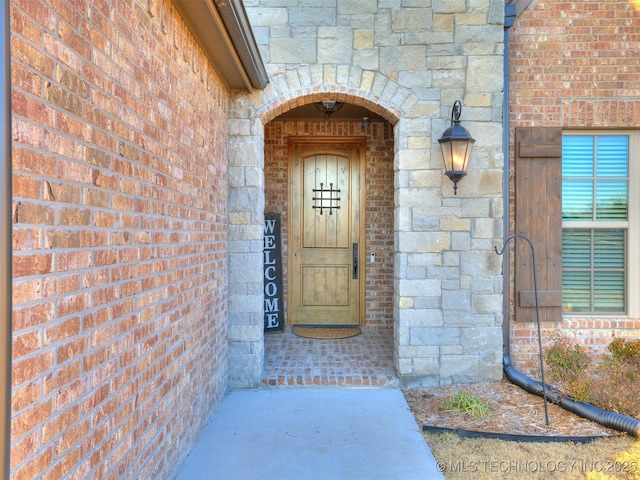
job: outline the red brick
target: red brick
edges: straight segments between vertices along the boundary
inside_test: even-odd
[[[92,103],[103,112],[109,115],[114,116],[118,114],[119,106],[118,102],[113,98],[103,93],[98,90],[94,89],[92,92]],[[113,142],[117,146],[117,141],[112,139],[109,143]]]
[[[88,337],[75,337],[68,342],[67,342],[58,346],[56,350],[56,361],[60,364],[78,357],[88,351],[90,341]]]
[[[39,199],[41,194],[42,184],[38,179],[17,175],[13,175],[13,196],[29,199]]]
[[[80,319],[76,317],[65,321],[57,322],[53,325],[46,328],[44,336],[45,345],[49,345],[53,343],[57,343],[68,340],[77,336],[81,330],[80,326],[81,324]]]
[[[118,368],[116,360],[112,360],[101,364],[95,368],[92,372],[92,379],[91,386],[95,388],[110,378],[116,373]]]
[[[47,274],[52,272],[52,256],[43,254],[33,254],[31,255],[14,255],[13,260],[13,276],[16,277]]]
[[[86,226],[90,225],[91,221],[91,212],[89,209],[77,208],[64,208],[59,210],[59,221],[60,225],[71,226]]]
[[[108,249],[110,250],[99,250],[94,252],[94,256],[93,263],[96,267],[115,264],[116,260],[116,254],[114,250]]]
[[[133,266],[129,264],[130,265],[125,265],[119,264],[118,268],[112,270],[112,281],[117,282],[127,279],[132,278],[133,274]]]
[[[63,183],[49,182],[45,182],[45,199],[56,202],[72,204],[76,205],[80,203],[82,190],[76,186]]]
[[[100,402],[96,404],[98,408],[92,409],[91,422],[92,425],[99,425],[106,422],[113,414],[116,410],[117,404],[115,398],[111,398],[107,397],[104,402]],[[109,388],[106,385],[98,390],[103,392],[105,387]]]
[[[81,239],[81,233],[74,230],[50,230],[45,232],[45,248],[54,249],[58,248],[62,249],[75,248],[79,248],[82,246]]]
[[[78,140],[70,137],[64,133],[60,135],[47,131],[45,134],[45,141],[48,151],[67,158],[80,159],[82,154],[82,145]],[[63,171],[67,171],[63,168],[70,163],[65,160],[58,160],[58,163],[64,166],[60,169]],[[71,177],[70,180],[76,181],[78,179]],[[69,177],[60,177],[64,179]]]
[[[59,318],[79,313],[89,307],[90,296],[87,292],[75,295],[67,295],[58,299],[56,313]]]
[[[110,190],[114,190],[114,191],[118,189],[118,181],[119,183],[118,177],[114,175],[110,175],[103,172],[95,171],[94,174],[94,185],[98,186],[98,187]]]
[[[45,52],[55,59],[59,61],[70,68],[75,71],[81,71],[83,57],[76,52],[62,41],[63,40],[56,37],[58,36],[51,35],[45,32],[43,42]]]
[[[54,317],[54,302],[47,301],[24,307],[18,308],[15,305],[12,314],[12,318],[13,328],[16,333],[28,328],[49,322]]]
[[[20,92],[14,91],[11,100],[12,111],[16,114],[28,118],[32,121],[48,127],[54,127],[55,112],[50,109],[46,104],[41,101],[30,96],[25,95]]]
[[[93,292],[92,299],[95,306],[99,306],[111,303],[118,299],[118,288],[112,285],[107,287],[96,290]]]
[[[12,85],[16,86],[33,95],[40,94],[43,82],[41,77],[34,75],[32,71],[28,70],[23,66],[13,61],[11,63],[11,81]],[[38,34],[40,33],[38,29]]]
[[[76,115],[80,115],[82,110],[81,100],[75,95],[62,88],[59,86],[48,83],[45,87],[45,99],[49,102],[70,112]]]
[[[108,245],[108,240],[109,236],[108,232],[104,231],[96,230],[83,230],[82,235],[81,246],[86,247],[104,247]],[[95,214],[94,217],[95,220]]]
[[[92,413],[91,421],[93,426],[100,425],[104,419],[96,419],[97,412],[102,412],[109,411],[103,416],[108,417],[115,407],[115,399],[111,398],[109,385],[103,385],[103,386],[92,391],[92,392],[87,398],[82,401],[82,414],[84,415]],[[113,407],[109,408],[105,405],[101,405],[105,402],[113,405]]]
[[[204,348],[218,349],[224,342],[226,297],[213,300],[204,285],[219,284],[226,272],[218,253],[224,249],[226,181],[226,119],[229,95],[170,4],[152,2],[155,18],[149,18],[146,5],[82,0],[12,0],[13,120],[14,216],[19,221],[38,222],[14,226],[15,278],[13,323],[15,331],[14,409],[27,428],[35,421],[25,414],[53,404],[53,410],[12,445],[12,478],[134,478],[167,476],[180,453],[165,446],[189,443],[189,432],[198,431],[211,406],[192,410],[193,392],[176,399],[172,382],[159,379],[160,372],[191,370],[194,378],[210,378],[216,402],[225,386],[223,354],[210,361],[196,358]],[[190,350],[169,319],[200,335]],[[179,412],[190,411],[188,426],[167,421],[175,401]],[[187,306],[198,303],[208,307],[190,312]],[[155,432],[159,421],[167,425],[161,432]],[[192,219],[198,222],[196,231],[190,231]],[[212,179],[208,173],[212,167],[218,172]],[[189,68],[183,69],[184,58],[189,58]]]
[[[54,221],[54,212],[52,208],[44,205],[23,203],[25,204],[18,204],[15,213],[16,223],[47,225],[53,225]]]
[[[55,393],[54,398],[54,410],[59,411],[74,403],[87,393],[88,389],[87,383],[85,379],[81,379],[66,386]]]
[[[42,279],[38,278],[33,279],[20,282],[14,282],[12,294],[13,302],[15,305],[19,305],[37,300],[42,298]]]
[[[11,32],[29,41],[30,43],[39,44],[42,37],[42,27],[21,11],[15,8],[11,12],[10,19],[11,23],[10,24]]]
[[[12,369],[13,375],[13,385],[15,386],[23,384],[23,383],[34,379],[49,369],[53,366],[53,354],[49,351],[44,351],[38,355],[27,358],[18,362],[14,362]]]
[[[11,468],[13,469],[22,463],[28,458],[38,452],[41,448],[40,435],[40,431],[35,431],[16,441],[12,441],[12,454],[10,460]]]
[[[88,473],[88,465],[80,464],[79,459],[80,452],[78,448],[62,456],[62,459],[58,461],[42,475],[42,480],[57,480],[61,478],[65,478],[65,475],[72,470],[74,470],[77,478],[87,478],[86,474]],[[60,452],[56,452],[56,456],[60,456]]]
[[[50,417],[52,412],[52,405],[51,400],[49,400],[38,404],[24,411],[13,418],[11,424],[11,438],[16,439],[43,423],[46,419]]]
[[[90,330],[107,323],[112,320],[109,314],[109,310],[105,308],[106,309],[102,309],[86,313],[83,319],[83,330]]]
[[[110,356],[110,350],[107,345],[94,350],[88,354],[84,356],[83,363],[83,367],[85,371],[90,371],[102,364],[108,360]]]
[[[80,377],[82,369],[81,363],[78,359],[72,362],[61,366],[57,366],[54,372],[46,378],[42,385],[43,389],[43,396],[46,397],[51,393],[63,388],[77,381]],[[57,359],[59,365],[62,361],[61,359]]]
[[[72,407],[59,413],[49,421],[44,424],[42,430],[42,439],[43,443],[47,443],[61,434],[61,433],[79,420],[79,407]]]
[[[118,215],[113,213],[99,211],[94,213],[94,223],[96,227],[114,227],[118,221]],[[112,199],[112,206],[116,209],[115,201],[116,195]]]
[[[81,34],[75,29],[70,28],[68,24],[61,22],[58,30],[61,40],[72,49],[88,60],[91,56],[91,46]]]
[[[111,240],[110,244],[113,246],[117,246],[132,245],[132,236],[130,232],[113,232],[111,236]],[[132,249],[129,251],[137,251],[137,249]]]
[[[93,331],[92,336],[92,346],[99,346],[111,342],[118,334],[117,325],[113,323],[109,323],[104,326]]]
[[[14,336],[13,341],[13,358],[17,359],[36,351],[42,347],[42,340],[40,331],[33,331],[20,335]]]
[[[32,480],[37,477],[44,469],[51,465],[53,454],[52,448],[48,447],[36,451],[27,462],[12,472],[11,479],[14,480]],[[19,449],[17,447],[23,445],[18,445],[15,450]],[[13,453],[11,458],[13,461]]]
[[[89,164],[108,169],[111,165],[111,155],[99,149],[87,146],[84,146],[84,160]]]
[[[631,49],[622,47],[630,42],[637,43],[637,26],[640,15],[630,2],[604,2],[598,0],[576,3],[569,10],[565,1],[552,0],[537,4],[533,3],[518,18],[509,33],[510,79],[510,124],[512,128],[523,126],[560,126],[564,128],[636,128],[640,103],[636,97],[640,87],[640,57]],[[558,320],[558,324],[544,326],[545,330],[581,333],[575,340],[598,352],[615,320],[566,318]],[[535,368],[535,355],[518,355],[522,352],[534,352],[537,338],[534,324],[512,328],[512,353],[524,366]]]
[[[13,169],[23,172],[46,176],[51,176],[55,174],[56,166],[55,158],[42,152],[36,152],[14,146],[12,150]]]
[[[83,121],[76,118],[72,115],[61,112],[57,112],[56,117],[56,123],[60,131],[78,140],[86,141],[90,141],[92,133],[92,126]]]
[[[54,65],[53,60],[44,53],[38,50],[33,46],[28,44],[18,37],[13,37],[11,41],[11,53],[13,57],[19,60],[23,63],[30,66],[35,70],[41,73],[44,77],[51,78],[53,74]]]
[[[93,184],[93,167],[85,165],[79,162],[77,162],[62,160],[58,160],[58,177],[61,179],[65,179],[74,182],[79,182],[89,184]]]
[[[41,391],[41,384],[40,380],[32,383],[21,386],[12,390],[12,399],[11,404],[12,412],[15,413],[20,411],[35,403],[40,399]]]

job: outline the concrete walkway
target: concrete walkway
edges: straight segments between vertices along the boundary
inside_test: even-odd
[[[307,479],[338,480],[375,479],[388,480],[443,479],[400,390],[387,388],[356,389],[334,388],[272,388],[247,391],[233,391],[225,397],[177,476],[177,480],[243,480],[262,479],[266,480]]]

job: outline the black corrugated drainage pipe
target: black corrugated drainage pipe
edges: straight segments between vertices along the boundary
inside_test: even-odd
[[[550,385],[546,385],[545,388],[548,400],[573,413],[581,417],[598,423],[606,427],[627,433],[637,438],[640,438],[640,421],[636,419],[614,412],[604,410],[587,403],[574,401]],[[509,356],[505,356],[503,362],[503,367],[504,373],[508,380],[530,393],[543,397],[543,383],[531,378],[517,370],[512,364]]]

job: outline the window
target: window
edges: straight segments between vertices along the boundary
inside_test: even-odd
[[[635,313],[637,301],[630,292],[638,292],[638,266],[640,261],[637,250],[638,208],[638,165],[637,132],[585,133],[564,132],[562,144],[562,297],[563,311],[568,314],[603,314],[622,315]]]

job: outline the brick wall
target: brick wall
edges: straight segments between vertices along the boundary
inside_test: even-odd
[[[227,214],[226,127],[228,94],[168,0],[136,1],[64,1],[12,0],[11,15],[14,199],[14,337],[11,469],[14,479],[103,478],[170,478],[222,395],[227,383],[226,345],[227,275],[226,239]]]
[[[287,258],[287,223],[289,183],[288,174],[287,137],[292,136],[366,136],[365,159],[366,165],[365,222],[366,226],[365,239],[365,324],[367,328],[393,328],[393,214],[394,206],[393,127],[387,122],[372,122],[368,128],[363,128],[360,122],[332,121],[328,122],[290,121],[276,121],[269,122],[265,127],[265,211],[282,213],[283,268],[286,272]],[[372,264],[369,260],[370,251],[375,251],[376,262]],[[287,278],[285,273],[283,284],[286,306]]]
[[[511,231],[513,234],[513,176],[514,128],[521,126],[559,126],[565,128],[638,128],[640,116],[640,55],[638,49],[640,22],[640,12],[630,1],[602,0],[589,0],[569,3],[557,0],[546,0],[532,3],[517,20],[509,33],[509,60],[511,160],[510,166],[511,182]],[[552,332],[561,331],[575,338],[577,342],[593,347],[594,352],[601,353],[609,343],[613,332],[617,335],[639,335],[640,319],[566,317],[544,325],[543,337],[547,340]],[[516,364],[524,368],[535,369],[538,361],[537,333],[533,324],[511,322],[511,348]]]

